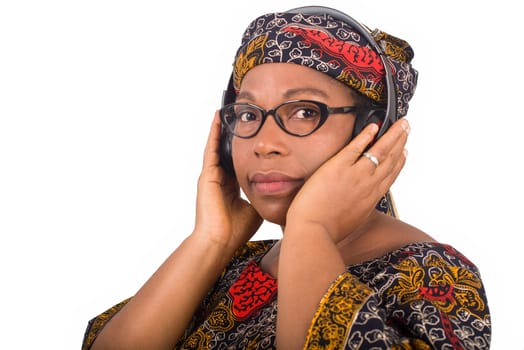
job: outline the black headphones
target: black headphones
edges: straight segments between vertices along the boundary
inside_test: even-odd
[[[349,25],[367,40],[372,47],[379,55],[384,66],[387,92],[386,99],[387,101],[386,108],[371,108],[365,116],[359,116],[356,121],[353,133],[353,137],[365,128],[364,127],[370,123],[377,123],[380,127],[375,140],[382,136],[393,123],[398,120],[396,90],[390,66],[382,49],[372,36],[370,30],[365,26],[346,14],[338,10],[329,7],[321,6],[305,6],[296,8],[286,11],[286,13],[299,13],[311,15],[322,15],[327,14],[338,20],[343,22]],[[220,161],[221,165],[230,175],[235,176],[231,154],[232,148],[232,139],[233,135],[227,131],[226,127],[222,124],[220,151]],[[235,102],[236,96],[233,83],[233,75],[232,73],[227,88],[223,93],[222,106]]]

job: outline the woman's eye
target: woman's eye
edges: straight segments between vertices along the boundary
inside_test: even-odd
[[[256,121],[257,119],[257,118],[256,114],[249,111],[246,111],[238,113],[238,118],[241,122],[245,122]]]
[[[293,115],[292,118],[299,119],[311,119],[316,118],[320,115],[319,114],[315,109],[307,108],[300,108],[302,109],[298,109]]]

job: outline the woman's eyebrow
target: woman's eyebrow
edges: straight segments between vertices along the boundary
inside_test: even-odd
[[[298,95],[305,94],[310,94],[325,98],[328,98],[328,94],[324,91],[313,87],[300,87],[302,88],[297,88],[286,90],[283,94],[283,98],[292,98]],[[237,95],[237,99],[255,100],[254,95],[248,91],[242,91]]]
[[[242,91],[240,92],[239,92],[236,98],[237,99],[245,99],[253,101],[254,100],[254,96],[248,91]]]
[[[284,94],[283,96],[286,98],[291,98],[297,95],[304,94],[304,93],[311,94],[321,97],[326,98],[330,97],[326,94],[328,93],[324,91],[313,87],[300,87],[302,88],[291,89],[287,90]]]

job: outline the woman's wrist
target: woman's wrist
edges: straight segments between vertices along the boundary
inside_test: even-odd
[[[206,253],[211,255],[215,254],[224,258],[228,262],[235,253],[240,247],[242,243],[234,242],[233,237],[226,237],[226,235],[222,235],[214,233],[204,232],[200,230],[195,229],[190,236],[189,239],[193,240],[193,243],[203,249]]]
[[[307,220],[304,216],[296,215],[288,215],[286,219],[285,235],[288,237],[296,234],[300,237],[309,233],[316,235],[325,235],[331,238],[332,242],[336,242],[336,232],[332,226],[323,221],[307,218]]]

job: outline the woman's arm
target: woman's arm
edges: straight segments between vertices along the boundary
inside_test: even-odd
[[[352,233],[362,224],[372,211],[379,200],[389,188],[397,176],[405,161],[404,148],[407,138],[408,123],[404,120],[400,120],[369,150],[382,161],[377,169],[368,159],[359,158],[366,145],[370,143],[378,129],[376,125],[370,125],[346,147],[317,170],[298,193],[289,209],[279,259],[279,275],[277,338],[277,346],[281,349],[301,349],[304,345],[307,333],[320,301],[333,281],[346,270],[346,266],[336,244],[346,236]]]
[[[238,185],[235,179],[228,177],[219,166],[219,156],[220,122],[216,113],[210,133],[204,156],[203,168],[198,183],[195,229],[192,233],[168,258],[127,304],[107,323],[94,342],[91,350],[110,349],[172,349],[183,334],[197,308],[208,292],[237,249],[253,235],[261,224],[261,219],[252,207],[240,198]]]
[[[91,349],[131,349],[135,348],[162,349],[173,349],[176,342],[183,334],[195,311],[218,276],[227,263],[227,258],[231,255],[226,253],[223,246],[202,238],[196,234],[192,234],[176,249],[128,303],[111,319],[98,336]]]

